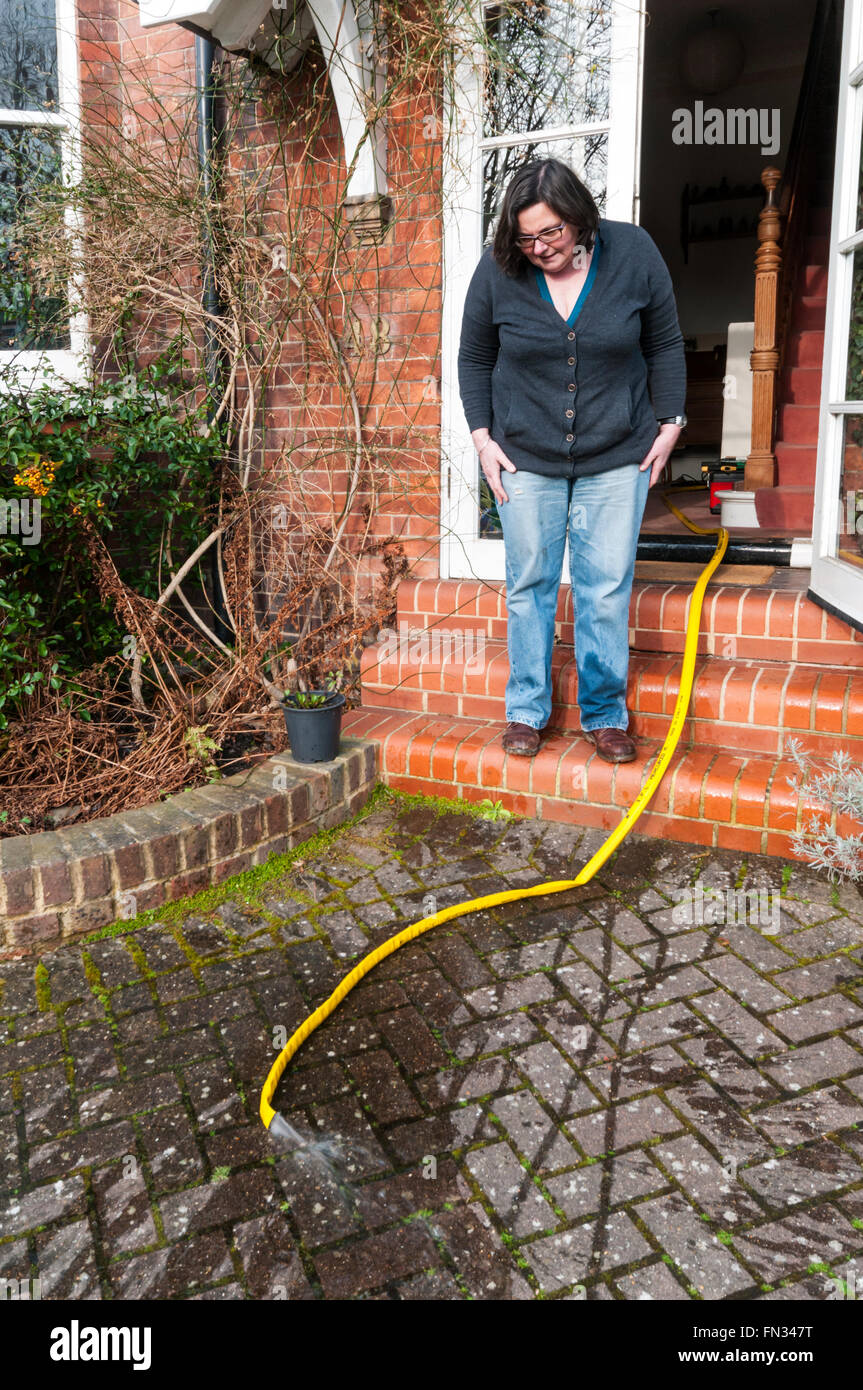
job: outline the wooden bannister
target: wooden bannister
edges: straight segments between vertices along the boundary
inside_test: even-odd
[[[745,464],[744,486],[748,491],[777,485],[775,452],[778,386],[785,360],[794,293],[805,258],[805,233],[807,216],[820,162],[832,172],[832,143],[824,139],[824,109],[819,105],[820,85],[825,81],[825,69],[832,69],[837,60],[837,0],[817,0],[785,170],[766,167],[761,176],[767,197],[759,217],[758,236],[759,245],[755,260],[754,341],[750,361],[754,378],[750,451]]]
[[[766,202],[759,216],[758,231],[759,248],[755,260],[754,340],[750,360],[753,379],[751,441],[744,472],[744,489],[775,486],[776,479],[775,436],[776,398],[780,362],[777,313],[782,260],[782,215],[774,194],[781,179],[780,169],[769,167],[762,172],[761,180],[767,192]]]

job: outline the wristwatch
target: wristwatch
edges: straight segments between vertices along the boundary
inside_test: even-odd
[[[657,423],[661,425],[667,423],[673,423],[682,428],[686,426],[687,422],[687,418],[686,414],[674,415],[676,416],[664,417],[658,419]]]

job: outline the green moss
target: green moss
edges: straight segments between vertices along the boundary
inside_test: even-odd
[[[49,974],[47,969],[41,961],[36,965],[35,972],[36,998],[39,1011],[47,1011],[50,1007],[50,997]]]

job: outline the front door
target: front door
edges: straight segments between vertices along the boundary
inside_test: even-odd
[[[832,217],[831,221],[825,339],[819,425],[810,595],[835,613],[863,629],[863,144],[863,3],[845,3],[844,12]]]
[[[492,229],[505,187],[517,167],[530,157],[558,157],[571,165],[593,194],[602,217],[638,222],[637,179],[641,106],[644,8],[630,0],[546,0],[546,4],[491,4],[478,1],[473,8],[474,21],[483,26],[489,43],[477,42],[460,63],[448,110],[444,178],[444,283],[442,365],[442,577],[504,578],[503,542],[495,506],[481,479],[479,465],[462,412],[457,381],[457,356],[462,312],[467,286]]]

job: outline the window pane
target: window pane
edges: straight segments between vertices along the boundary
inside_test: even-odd
[[[19,127],[0,128],[0,350],[60,350],[69,348],[68,309],[65,299],[41,293],[33,274],[28,272],[25,253],[14,242],[15,229],[34,192],[60,181],[60,136],[49,132]]]
[[[837,557],[858,567],[863,567],[863,415],[847,415],[843,417],[844,431],[844,441],[840,487],[840,509],[839,513]]]
[[[493,148],[485,152],[483,168],[483,239],[486,244],[490,241],[506,188],[515,171],[528,159],[553,157],[569,165],[591,192],[601,215],[605,214],[608,138],[606,132],[595,135]]]
[[[845,399],[849,401],[863,401],[863,250],[859,249],[852,253],[853,259],[853,269],[847,369],[845,391]]]
[[[57,43],[55,5],[54,0],[0,0],[0,107],[23,110],[57,110]]]
[[[538,129],[608,120],[611,37],[611,0],[548,0],[544,3],[515,3],[487,7],[485,24],[493,48],[486,79],[484,135],[527,133]]]

